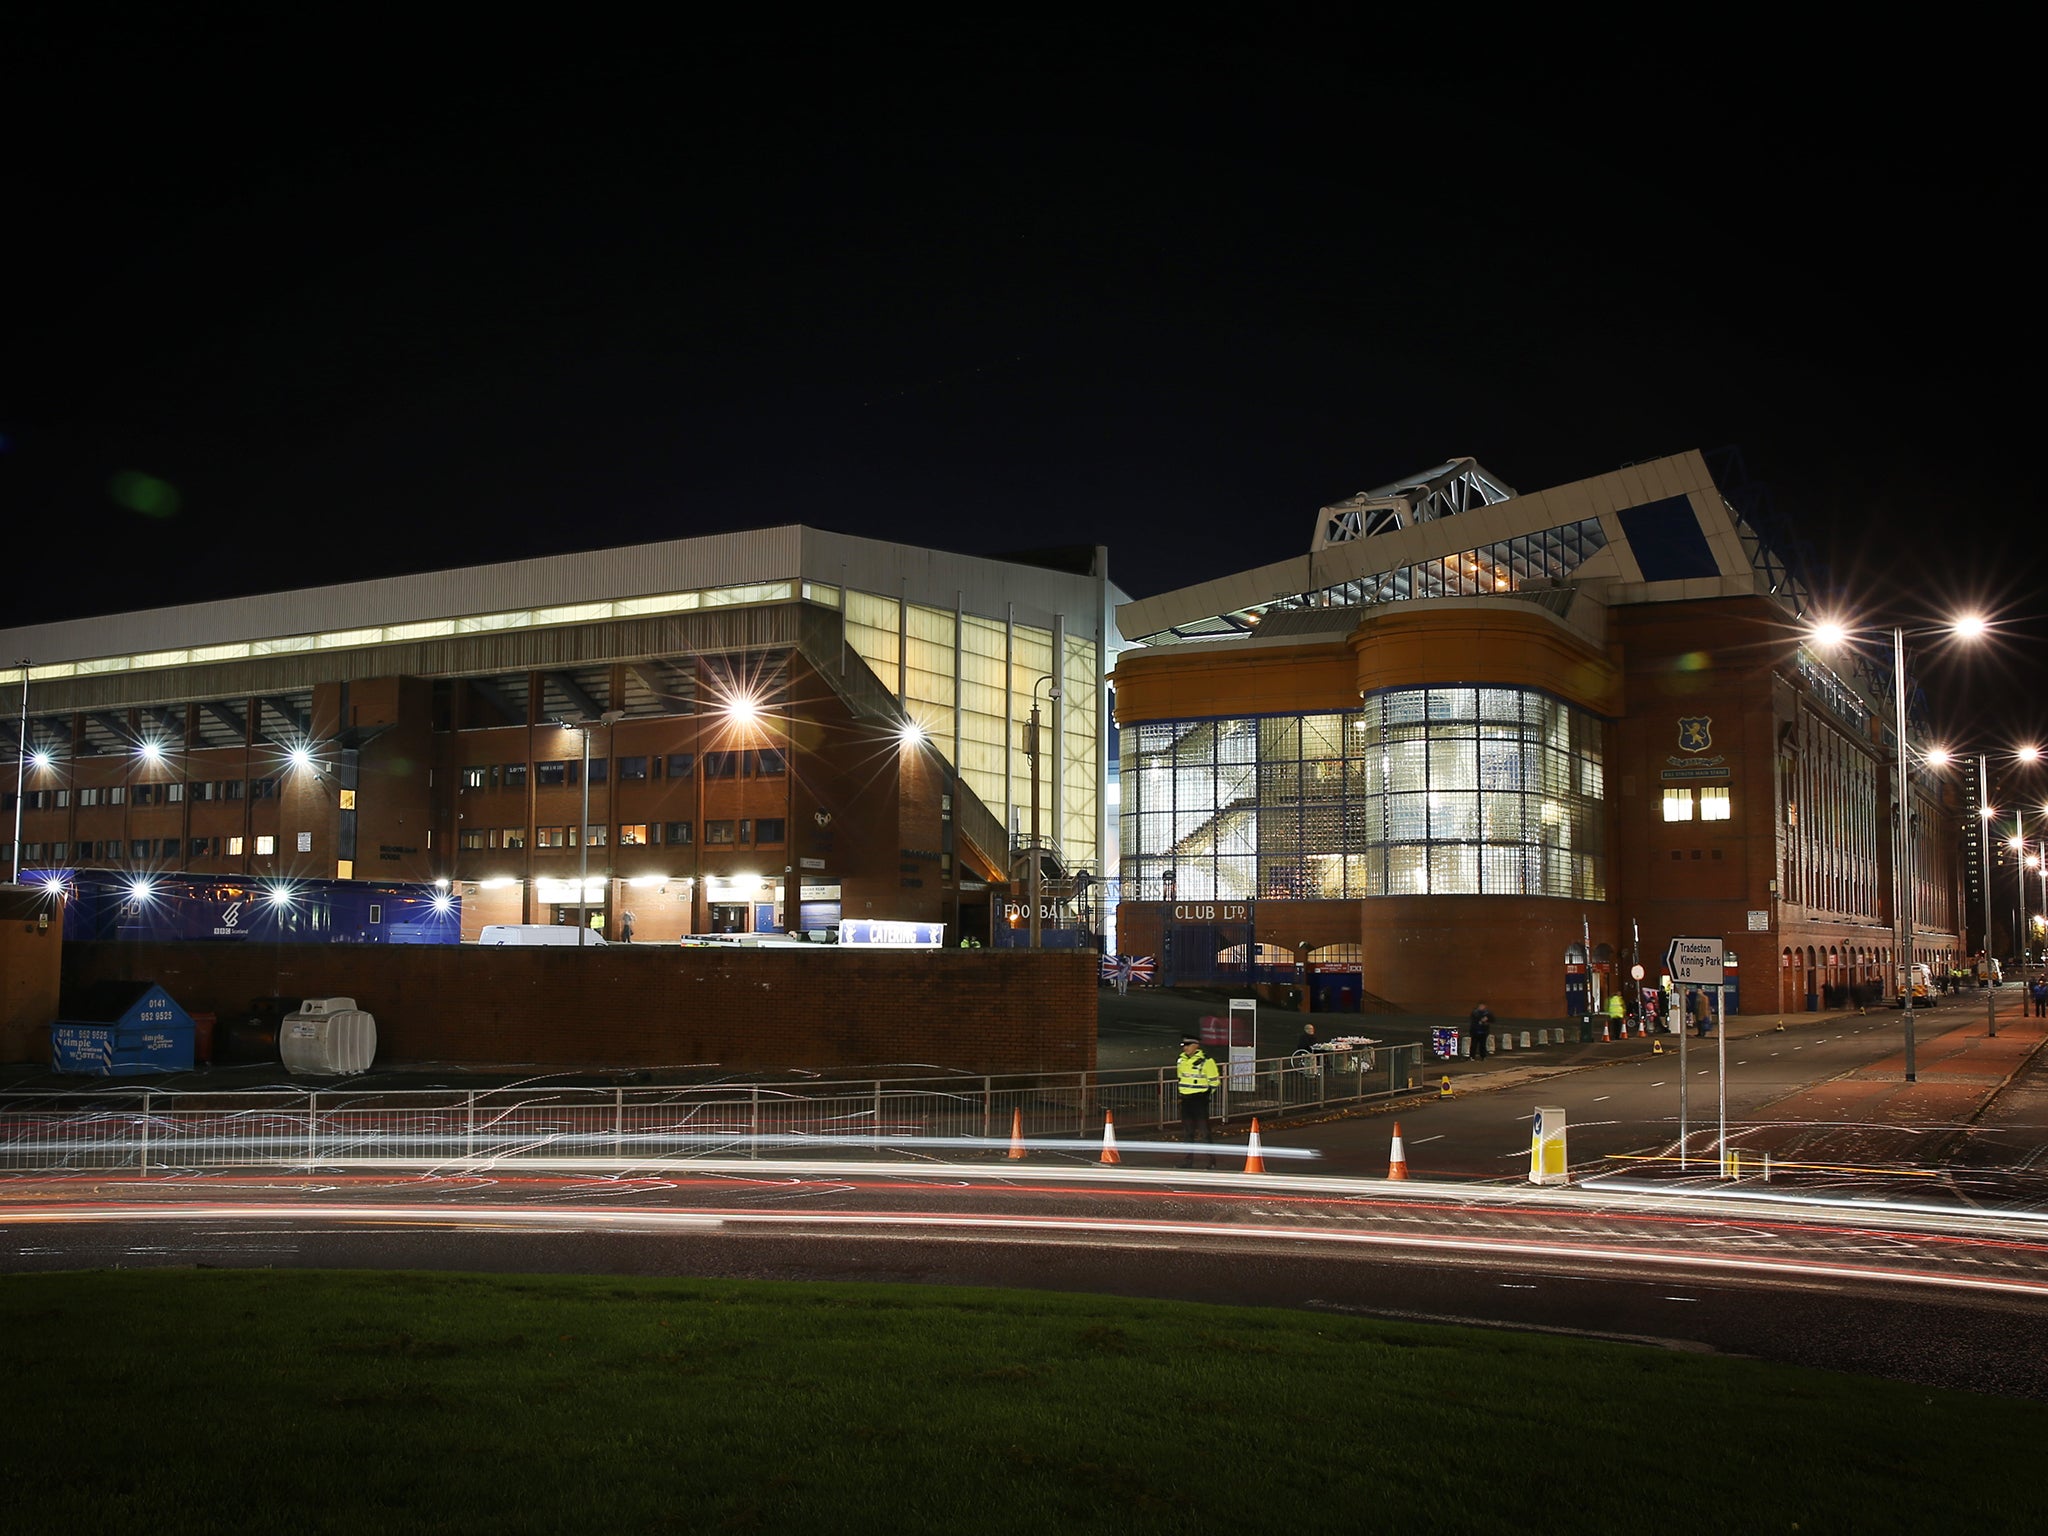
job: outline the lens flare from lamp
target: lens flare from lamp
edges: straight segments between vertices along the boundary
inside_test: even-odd
[[[130,883],[129,890],[130,897],[137,901],[149,901],[153,894],[153,887],[148,880],[137,880]]]
[[[1830,648],[1840,646],[1847,638],[1847,629],[1838,622],[1826,621],[1815,625],[1812,630],[1812,637],[1817,644]]]
[[[160,762],[163,756],[163,747],[159,741],[152,739],[143,741],[138,748],[139,755],[143,761],[153,764]]]
[[[906,746],[917,746],[925,740],[925,732],[922,726],[914,720],[904,722],[899,731],[899,741]]]
[[[1957,618],[1952,627],[1952,632],[1958,638],[1965,640],[1974,640],[1982,637],[1988,629],[1987,621],[1980,616],[1972,614]]]
[[[1947,766],[1952,760],[1952,755],[1945,747],[1933,747],[1926,753],[1925,760],[1930,766],[1939,767]]]
[[[454,903],[452,897],[444,892],[433,897],[431,902],[432,910],[438,915],[445,915],[452,910]]]
[[[47,771],[52,765],[53,759],[47,751],[37,750],[30,754],[29,760],[32,767],[40,771]]]
[[[302,744],[291,748],[288,754],[289,762],[293,768],[303,770],[311,766],[313,761],[312,751]]]

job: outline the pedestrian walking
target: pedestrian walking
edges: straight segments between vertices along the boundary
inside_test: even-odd
[[[1705,993],[1701,990],[1693,990],[1688,995],[1688,1005],[1697,1035],[1702,1038],[1709,1035],[1713,1028],[1713,1015]]]
[[[1471,1057],[1475,1060],[1484,1059],[1488,1054],[1488,1044],[1491,1029],[1495,1021],[1495,1017],[1485,1002],[1480,1001],[1471,1012],[1468,1025],[1471,1041]]]
[[[634,934],[635,915],[630,911],[624,911],[622,915],[621,932],[622,942],[629,944],[633,942]]]
[[[1182,1143],[1188,1149],[1180,1165],[1186,1169],[1195,1167],[1194,1145],[1197,1134],[1211,1149],[1208,1155],[1208,1166],[1213,1169],[1217,1164],[1214,1152],[1210,1116],[1211,1098],[1220,1083],[1220,1072],[1215,1061],[1206,1054],[1196,1037],[1183,1037],[1177,1069],[1177,1077],[1182,1123]]]
[[[2037,979],[2032,984],[2030,989],[2033,1006],[2033,1016],[2037,1018],[2048,1017],[2048,979]]]

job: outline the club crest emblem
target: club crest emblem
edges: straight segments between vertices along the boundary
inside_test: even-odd
[[[1699,752],[1707,750],[1711,745],[1711,717],[1683,717],[1678,721],[1680,749],[1689,752]]]

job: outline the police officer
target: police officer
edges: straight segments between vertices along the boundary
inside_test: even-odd
[[[1183,1037],[1177,1071],[1184,1144],[1189,1149],[1180,1166],[1187,1169],[1196,1166],[1192,1149],[1198,1131],[1204,1143],[1214,1147],[1209,1115],[1211,1098],[1220,1083],[1220,1073],[1216,1062],[1204,1052],[1197,1037]],[[1208,1166],[1212,1169],[1218,1165],[1213,1150],[1208,1155]]]

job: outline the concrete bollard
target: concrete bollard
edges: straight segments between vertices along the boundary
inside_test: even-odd
[[[1532,1041],[1531,1032],[1527,1030],[1521,1031],[1520,1042],[1520,1048],[1525,1050],[1531,1048]]]
[[[1457,1037],[1456,1055],[1460,1059],[1470,1059],[1470,1038],[1461,1032]]]
[[[1504,1052],[1514,1049],[1514,1037],[1512,1032],[1503,1030],[1498,1035],[1498,1045],[1500,1050]]]

